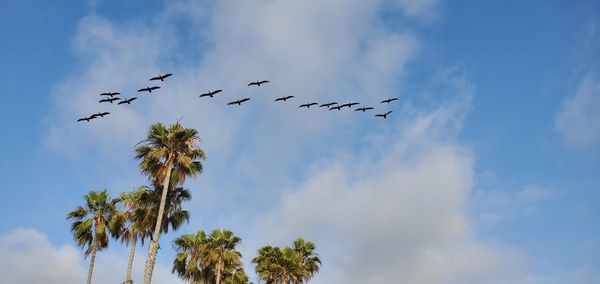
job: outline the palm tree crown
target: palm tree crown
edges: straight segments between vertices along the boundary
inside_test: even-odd
[[[321,262],[320,258],[314,251],[316,247],[313,243],[305,241],[299,237],[294,243],[293,247],[278,247],[266,246],[259,249],[258,254],[252,261],[255,265],[255,270],[260,279],[264,280],[269,284],[275,284],[302,283],[306,282],[310,279],[318,272]]]
[[[75,220],[71,226],[71,230],[78,245],[83,248],[87,246],[84,254],[86,257],[91,255],[90,264],[88,271],[87,283],[91,283],[92,276],[96,252],[107,248],[109,243],[109,234],[116,237],[121,229],[114,220],[117,212],[117,205],[121,200],[117,198],[112,199],[105,189],[101,191],[91,191],[83,197],[85,201],[85,206],[79,206],[74,210],[67,214],[67,219]]]

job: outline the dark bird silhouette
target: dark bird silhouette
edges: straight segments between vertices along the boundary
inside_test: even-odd
[[[160,89],[160,87],[158,86],[152,86],[154,87],[149,87],[143,88],[138,90],[137,92],[143,92],[145,91],[150,93],[154,90]]]
[[[354,110],[356,111],[360,111],[364,112],[368,110],[372,110],[374,108],[372,107],[361,107],[363,108],[358,108]]]
[[[294,98],[294,96],[290,96],[292,95],[289,96],[281,97],[274,100],[277,101],[284,101],[284,102],[289,99]]]
[[[167,78],[173,75],[174,74],[168,73],[167,74],[161,75],[155,76],[157,77],[153,77],[149,80],[151,81],[155,81],[158,80],[163,81]]]
[[[99,113],[94,114],[91,116],[89,117],[91,118],[104,117],[106,115],[110,114],[110,112],[97,112]]]
[[[300,105],[299,108],[300,108],[304,107],[309,108],[314,105],[318,105],[318,103],[314,102],[313,103],[309,103]]]
[[[113,103],[113,102],[121,99],[117,97],[113,98],[109,98],[103,99],[99,101],[100,103],[105,102]]]
[[[251,99],[249,98],[244,98],[244,99],[233,101],[228,103],[227,105],[236,105],[234,104],[240,105],[245,102]]]
[[[341,105],[336,105],[338,106],[334,106],[330,108],[329,107],[329,111],[336,109],[337,110],[341,110],[342,105],[341,107]]]
[[[381,103],[389,103],[393,101],[398,100],[398,98],[389,98],[380,102]]]
[[[126,99],[119,102],[118,105],[125,104],[132,104],[130,103],[138,98],[136,97],[131,97],[133,98]]]
[[[337,104],[337,102],[329,102],[331,103],[322,104],[318,107],[326,107],[328,108],[332,106],[333,105]]]
[[[350,108],[354,105],[358,105],[360,103],[352,102],[354,103],[349,103],[343,104],[339,106],[341,108],[346,107]]]
[[[389,111],[383,114],[378,114],[374,116],[378,117],[383,117],[384,119],[387,118],[387,114],[388,115],[393,111]]]
[[[212,98],[215,95],[223,91],[220,88],[219,90],[211,91],[210,91],[206,93],[201,94],[199,97],[205,97],[207,96]]]
[[[256,85],[256,86],[260,87],[261,84],[269,83],[269,81],[267,80],[263,80],[261,81],[257,81],[249,83],[248,86]]]
[[[111,97],[122,94],[118,92],[104,92],[106,93],[101,93],[100,96],[109,96]]]

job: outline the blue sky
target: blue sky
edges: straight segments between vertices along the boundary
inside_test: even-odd
[[[352,283],[377,283],[397,269],[407,269],[404,283],[597,283],[600,279],[600,187],[600,52],[600,4],[596,1],[420,1],[312,1],[281,3],[274,1],[238,4],[234,1],[64,1],[60,4],[7,0],[0,11],[0,81],[3,87],[0,114],[6,130],[0,141],[4,162],[0,164],[5,195],[0,206],[0,252],[17,257],[28,257],[15,244],[45,249],[75,272],[85,266],[71,238],[65,216],[88,190],[106,188],[115,193],[131,190],[147,181],[138,172],[132,149],[152,123],[177,121],[200,130],[208,157],[205,174],[187,184],[193,194],[190,225],[161,239],[165,244],[179,234],[222,227],[230,228],[244,239],[243,252],[248,260],[259,245],[285,243],[300,235],[315,241],[327,261],[314,283]],[[88,124],[74,123],[78,117],[98,110],[97,93],[117,89],[130,97],[149,77],[162,72],[176,73],[159,93],[143,97],[126,109],[111,108],[112,116]],[[385,121],[361,114],[297,110],[295,105],[306,101],[353,100],[375,106],[381,98],[398,96],[400,100],[387,108],[395,112]],[[393,240],[391,254],[379,258],[387,264],[365,268],[363,279],[352,274],[360,259],[377,255],[383,242]],[[104,257],[106,266],[124,271],[127,249],[116,244]],[[158,283],[177,283],[167,272],[173,253],[169,247],[160,251]],[[210,101],[197,99],[200,92],[223,87],[223,97]],[[252,96],[251,104],[238,109],[225,106],[226,100]],[[271,78],[273,85],[249,90],[246,82]],[[284,94],[296,95],[295,102],[285,105],[272,103],[273,98]],[[113,281],[110,271],[98,267],[98,280]],[[1,261],[0,271],[28,271]],[[12,240],[20,235],[35,236],[35,242]],[[141,266],[145,248],[136,257]]]

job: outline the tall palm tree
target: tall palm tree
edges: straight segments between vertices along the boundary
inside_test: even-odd
[[[265,281],[269,284],[285,284],[294,283],[294,284],[306,282],[318,272],[321,261],[317,254],[314,253],[315,245],[302,239],[297,239],[294,243],[294,247],[278,247],[266,246],[259,249],[258,254],[252,261],[255,265],[255,269],[260,279]]]
[[[202,165],[200,161],[206,158],[204,151],[199,148],[200,137],[195,129],[189,128],[184,128],[178,123],[172,124],[167,128],[161,123],[157,123],[152,125],[145,140],[141,142],[136,148],[136,158],[140,160],[140,168],[143,173],[149,175],[153,182],[162,184],[161,200],[158,209],[156,223],[149,247],[144,274],[144,283],[147,284],[151,283],[152,274],[158,250],[158,241],[162,226],[163,216],[165,205],[171,177],[179,184],[183,183],[186,177],[191,176],[193,177],[202,172]]]
[[[151,209],[141,202],[144,195],[147,194],[148,188],[143,186],[132,192],[122,193],[120,197],[123,210],[117,213],[114,219],[123,228],[118,237],[122,243],[131,246],[130,254],[128,262],[125,284],[132,284],[133,282],[131,276],[134,257],[138,238],[143,246],[144,240],[148,237],[150,232],[148,229],[150,224],[143,222],[146,221],[138,216],[142,215],[150,214],[149,210]]]
[[[176,258],[173,263],[172,273],[176,272],[179,277],[192,283],[208,283],[215,278],[211,267],[205,264],[205,258],[206,254],[205,245],[208,239],[206,233],[201,230],[194,234],[186,234],[173,240],[173,245],[177,252]]]
[[[242,256],[240,252],[236,250],[236,246],[241,243],[241,239],[228,230],[213,230],[208,237],[205,248],[206,252],[207,260],[214,268],[216,284],[222,284],[223,276],[226,267],[236,267],[241,266],[241,258]]]
[[[117,203],[121,200],[117,198],[112,199],[105,189],[101,191],[91,191],[83,197],[85,201],[85,206],[79,206],[72,211],[68,213],[66,218],[74,220],[71,226],[71,230],[75,239],[80,247],[87,247],[84,253],[85,258],[91,254],[87,280],[87,284],[91,283],[96,254],[96,252],[108,247],[109,241],[109,233],[113,236],[117,235],[119,230],[113,221],[117,210]]]

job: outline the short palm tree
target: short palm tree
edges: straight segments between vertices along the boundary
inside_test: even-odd
[[[144,284],[151,284],[152,274],[158,250],[158,241],[162,227],[163,215],[169,186],[173,177],[177,184],[181,184],[189,176],[195,176],[202,172],[202,165],[200,161],[206,158],[204,151],[199,148],[200,137],[195,129],[189,128],[184,128],[178,123],[172,124],[167,128],[161,123],[157,123],[152,125],[145,140],[141,142],[136,148],[136,158],[140,160],[140,168],[143,173],[148,175],[153,182],[161,184],[162,192],[157,214],[156,222],[149,247],[144,274]]]
[[[87,279],[87,284],[91,283],[96,254],[96,252],[108,247],[109,241],[109,234],[116,237],[119,231],[113,220],[117,211],[117,205],[120,199],[116,198],[112,199],[105,189],[101,191],[91,191],[83,197],[85,201],[85,206],[79,206],[74,210],[67,214],[67,219],[75,220],[71,226],[72,233],[79,246],[83,248],[87,246],[84,255],[86,257],[91,255]]]
[[[259,249],[258,254],[252,261],[255,265],[256,272],[261,280],[265,280],[269,284],[285,284],[294,283],[294,284],[307,282],[318,272],[321,261],[319,257],[314,251],[316,247],[313,243],[304,241],[303,239],[297,239],[294,243],[294,247],[278,247],[266,246]]]
[[[318,272],[321,264],[320,256],[314,252],[316,248],[315,244],[311,242],[307,242],[301,238],[297,238],[293,243],[293,250],[299,253],[301,260],[301,264],[303,272],[302,280],[307,282],[311,278]]]
[[[173,264],[172,272],[177,274],[181,279],[188,281],[191,283],[208,283],[214,279],[214,274],[211,267],[207,266],[205,263],[205,254],[206,256],[205,245],[208,238],[204,231],[200,230],[195,234],[186,234],[173,240],[173,245],[177,252],[177,254]]]
[[[228,230],[213,230],[208,237],[206,244],[206,256],[207,262],[211,264],[214,268],[215,278],[216,284],[222,284],[224,271],[234,269],[225,269],[228,268],[237,267],[241,266],[241,258],[242,256],[240,252],[236,250],[236,246],[241,243],[241,239]]]

